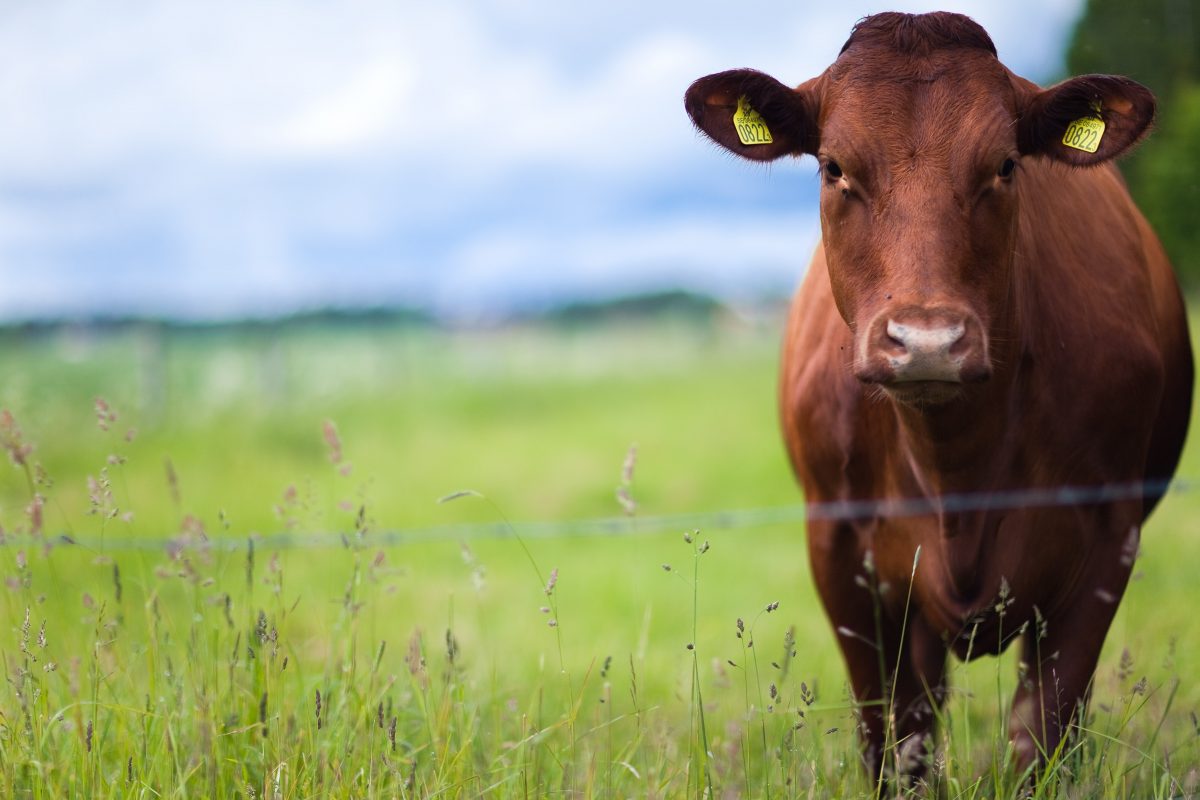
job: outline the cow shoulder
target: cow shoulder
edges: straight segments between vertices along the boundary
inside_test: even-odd
[[[1043,159],[1032,164],[1022,189],[1021,234],[1015,261],[1022,284],[1021,333],[1025,358],[1031,363],[1026,402],[1036,407],[1032,427],[1036,436],[1061,440],[1062,448],[1081,467],[1088,461],[1078,456],[1091,452],[1098,471],[1115,468],[1134,470],[1128,478],[1137,479],[1146,454],[1129,448],[1144,448],[1161,400],[1167,366],[1160,330],[1164,323],[1158,289],[1166,261],[1148,258],[1147,230],[1114,165],[1082,169]],[[1117,477],[1096,474],[1096,479]]]
[[[852,373],[853,336],[836,310],[823,249],[819,244],[802,283],[793,300],[784,339],[780,385],[780,406],[786,445],[794,469],[804,485],[809,501],[857,496],[871,487],[862,483],[868,458],[866,408],[879,402],[869,399]]]

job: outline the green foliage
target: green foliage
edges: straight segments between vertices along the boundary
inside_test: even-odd
[[[1200,286],[1200,237],[1195,220],[1200,219],[1200,50],[1200,0],[1089,0],[1069,47],[1067,61],[1071,74],[1100,73],[1124,74],[1146,84],[1157,96],[1159,113],[1156,130],[1145,144],[1122,164],[1130,190],[1161,239],[1179,276],[1190,289]]]
[[[1109,73],[1126,75],[1146,85],[1163,99],[1173,93],[1179,84],[1200,81],[1200,0],[1088,0],[1084,13],[1077,25],[1066,55],[1070,74]]]
[[[700,323],[710,323],[725,310],[720,302],[710,296],[684,290],[667,290],[658,292],[618,297],[606,300],[573,302],[544,313],[540,318],[543,322],[567,326],[639,322],[671,316]]]
[[[1194,288],[1200,281],[1200,158],[1200,81],[1179,86],[1169,97],[1169,104],[1164,109],[1154,136],[1137,163],[1137,170],[1131,178],[1132,188],[1137,195],[1142,209],[1160,234],[1178,272]]]

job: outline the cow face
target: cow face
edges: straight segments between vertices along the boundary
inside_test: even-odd
[[[793,89],[753,70],[735,70],[701,78],[688,91],[684,102],[695,124],[718,144],[747,159],[764,161],[806,153],[816,156],[820,167],[823,246],[837,309],[854,333],[853,370],[862,382],[881,385],[894,399],[915,405],[942,404],[961,396],[963,385],[987,380],[993,372],[994,342],[1015,340],[1008,329],[1015,321],[1009,304],[1023,172],[1042,158],[1084,168],[1110,159],[1134,145],[1153,118],[1154,101],[1147,89],[1127,79],[1110,76],[1078,77],[1044,91],[1006,70],[984,31],[964,16],[941,14],[916,18],[927,29],[910,36],[878,15],[859,24],[836,62],[820,76]]]

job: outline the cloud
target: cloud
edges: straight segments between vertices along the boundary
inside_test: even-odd
[[[427,5],[369,0],[334,6],[316,0],[93,3],[32,4],[0,10],[0,313],[9,317],[96,308],[213,315],[325,302],[395,301],[454,306],[551,292],[612,292],[657,280],[734,290],[740,281],[786,287],[814,242],[813,216],[811,168],[802,162],[764,169],[731,161],[695,134],[681,109],[682,90],[697,76],[733,66],[754,65],[795,83],[818,72],[834,58],[855,20],[872,10],[861,2],[806,8],[790,3],[755,6],[754,14],[726,3],[640,2],[570,5],[536,0],[450,1]],[[1079,0],[996,5],[979,1],[958,4],[988,27],[1009,66],[1036,78],[1053,76]],[[734,236],[756,256],[737,271],[711,255]]]
[[[706,218],[691,215],[621,228],[621,236],[612,236],[607,229],[548,232],[540,229],[494,232],[466,242],[447,259],[459,280],[434,298],[437,306],[449,315],[486,316],[496,301],[496,287],[504,287],[506,302],[516,306],[534,306],[573,297],[611,296],[616,286],[625,291],[647,291],[680,287],[741,300],[756,298],[790,284],[809,255],[816,236],[816,220],[807,214],[781,212],[753,219]]]

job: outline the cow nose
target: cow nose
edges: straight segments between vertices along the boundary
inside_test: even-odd
[[[870,326],[862,349],[858,375],[863,381],[886,384],[923,381],[934,381],[958,383],[983,381],[990,375],[982,326],[973,314],[955,312],[947,309],[911,307],[891,313],[880,314]]]
[[[915,381],[919,380],[958,381],[963,354],[951,354],[955,344],[963,339],[965,326],[961,323],[931,327],[915,324],[907,324],[888,319],[886,325],[886,335],[894,345],[887,357],[899,380]]]

